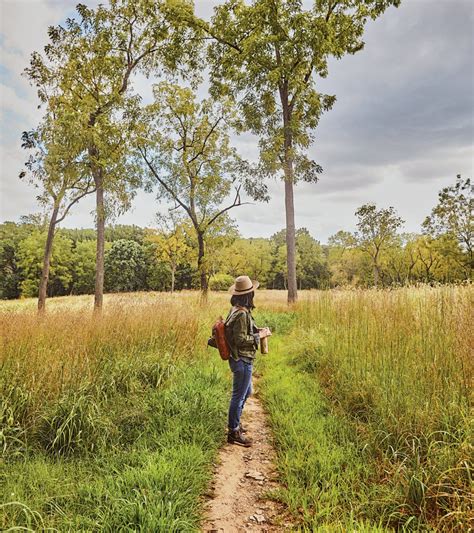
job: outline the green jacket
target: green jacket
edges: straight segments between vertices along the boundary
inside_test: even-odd
[[[243,359],[244,361],[251,362],[255,359],[255,354],[259,344],[258,329],[250,311],[242,308],[232,307],[225,321],[225,335],[231,351],[232,358],[236,360]]]

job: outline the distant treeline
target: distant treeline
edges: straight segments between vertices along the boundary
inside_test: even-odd
[[[299,289],[326,288],[341,286],[397,286],[420,282],[431,283],[461,282],[472,278],[472,198],[464,196],[464,210],[459,199],[460,192],[470,194],[470,180],[458,179],[456,185],[441,191],[439,204],[425,220],[420,234],[398,232],[403,223],[393,208],[379,210],[370,203],[356,210],[358,232],[341,231],[330,237],[327,244],[321,244],[304,227],[296,231],[297,280]],[[196,265],[197,243],[191,228],[184,221],[154,229],[123,225],[110,226],[106,229],[105,286],[108,292],[130,291],[199,289],[200,275]],[[287,289],[285,229],[268,238],[242,238],[230,219],[224,229],[209,236],[206,241],[206,267],[210,289],[226,290],[236,276],[245,273],[258,280],[264,288]],[[37,216],[23,217],[22,223],[6,222],[0,225],[0,298],[37,297],[48,225]],[[92,229],[60,229],[55,236],[48,287],[48,296],[94,293],[96,246],[96,232]],[[456,206],[440,202],[445,192],[458,192]]]

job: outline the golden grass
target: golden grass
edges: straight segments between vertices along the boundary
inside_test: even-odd
[[[472,474],[472,447],[469,443],[473,376],[472,313],[473,288],[467,287],[422,287],[391,290],[357,290],[301,291],[299,303],[288,308],[285,291],[257,291],[257,315],[282,332],[288,331],[296,318],[297,327],[290,340],[285,338],[285,350],[318,378],[336,409],[352,417],[380,462],[380,479],[391,479],[403,497],[393,496],[397,513],[417,513],[429,522],[446,524],[449,529],[464,523],[472,501],[466,491],[467,481]],[[137,383],[158,383],[168,366],[178,359],[198,357],[204,351],[212,323],[229,309],[229,293],[212,293],[204,304],[197,292],[185,291],[177,294],[155,293],[105,294],[103,314],[93,314],[93,296],[66,297],[49,299],[45,316],[37,316],[35,299],[0,303],[1,365],[0,390],[3,400],[0,415],[4,451],[24,449],[31,433],[35,439],[46,419],[58,436],[71,414],[86,421],[80,428],[87,428],[88,417],[95,415],[89,404],[97,405],[97,414],[103,398],[113,401],[117,390],[126,397],[129,391],[141,390]],[[45,442],[52,448],[56,438]],[[213,350],[208,357],[219,358]]]
[[[472,413],[473,369],[472,304],[474,291],[472,287],[425,287],[380,291],[337,291],[314,294],[310,301],[300,305],[299,332],[293,343],[293,352],[303,367],[315,374],[323,385],[325,392],[339,411],[353,420],[362,440],[379,460],[380,483],[389,484],[391,495],[387,499],[397,504],[389,519],[400,525],[413,515],[441,530],[465,532],[474,501],[472,494],[473,458],[473,420]]]

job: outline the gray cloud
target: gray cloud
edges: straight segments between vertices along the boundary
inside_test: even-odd
[[[460,165],[469,167],[468,157],[473,143],[473,34],[474,4],[467,1],[431,1],[404,2],[399,9],[390,9],[381,20],[374,21],[367,29],[365,50],[355,56],[332,62],[328,79],[320,81],[321,91],[336,94],[338,98],[333,110],[323,117],[317,133],[317,141],[311,151],[326,170],[322,180],[334,178],[337,182],[353,165],[368,168],[384,165],[397,165],[409,171],[409,180],[424,179],[427,173],[425,166],[428,161],[434,170],[436,159],[441,165],[455,153]],[[353,179],[356,189],[358,180]]]

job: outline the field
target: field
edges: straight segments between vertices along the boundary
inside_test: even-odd
[[[227,366],[206,343],[212,321],[227,310],[227,294],[212,293],[204,305],[194,292],[174,294],[152,293],[106,295],[103,316],[92,316],[92,296],[50,299],[46,316],[37,318],[34,299],[0,303],[2,339],[1,394],[2,497],[0,527],[66,531],[198,531],[203,497],[209,485],[213,460],[224,441],[230,378]],[[272,327],[271,353],[258,361],[257,371],[262,376],[260,392],[273,429],[282,490],[272,496],[285,504],[296,531],[384,531],[399,530],[466,531],[472,524],[472,415],[470,407],[472,384],[472,290],[471,286],[385,290],[302,291],[299,304],[288,310],[284,291],[259,291],[257,298],[256,322]]]

